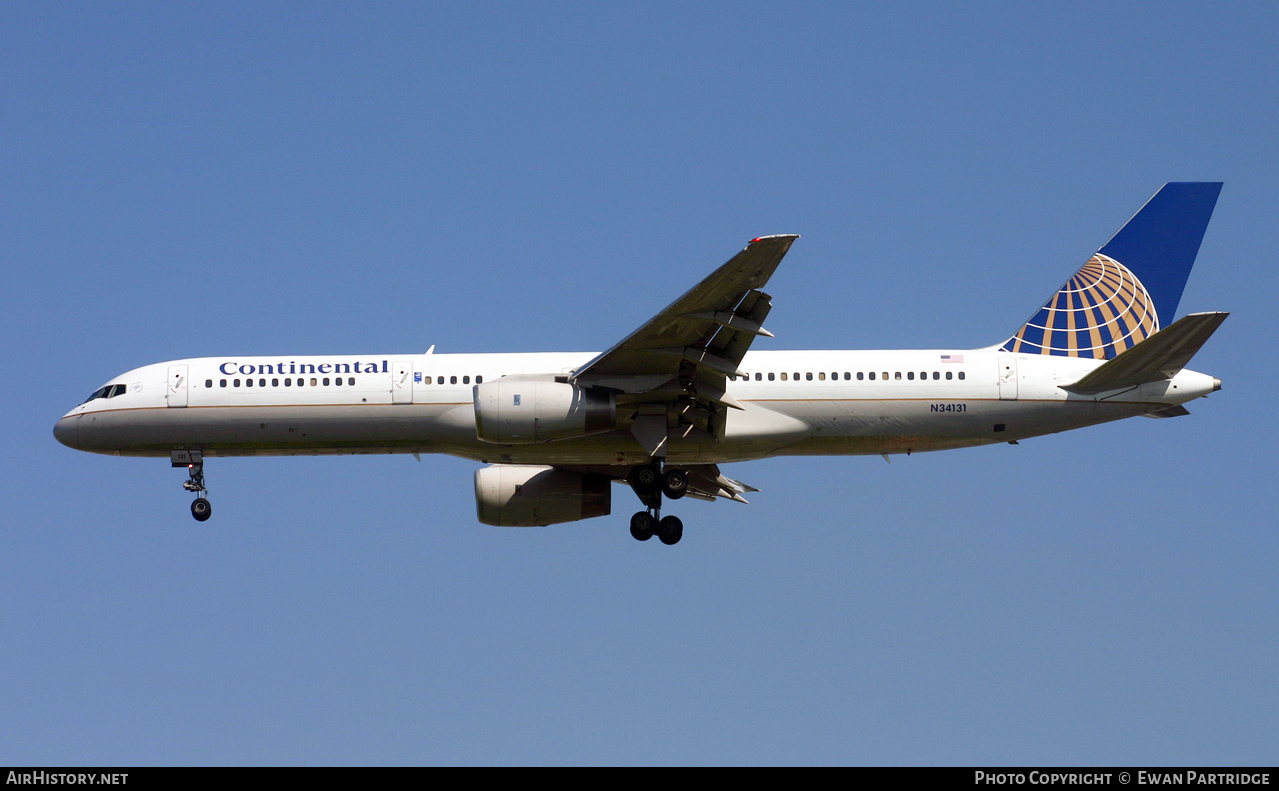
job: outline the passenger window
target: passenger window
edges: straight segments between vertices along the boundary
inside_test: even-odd
[[[241,383],[240,379],[237,378],[233,380],[233,386],[238,388],[239,386],[240,388]]]
[[[932,374],[932,379],[934,380],[938,380],[940,375],[939,376],[939,372],[935,371]]]
[[[965,379],[965,372],[961,371],[958,373],[958,377],[961,381]]]
[[[354,386],[355,382],[354,378],[349,376],[348,381],[348,386]]]
[[[826,380],[826,376],[825,372],[819,372],[818,377],[819,381],[824,381]]]
[[[895,372],[894,375],[894,379],[897,380],[901,380],[902,376],[901,372]]]
[[[813,376],[811,372],[809,372],[805,374],[805,378],[808,382],[813,380]]]
[[[857,372],[857,373],[856,377],[858,381],[862,381],[864,379],[864,375],[863,372]]]
[[[266,380],[265,378],[261,378],[260,380],[259,378],[259,386],[261,387],[265,387],[266,385]]]
[[[463,384],[469,384],[470,382],[470,377],[468,376],[463,376]]]
[[[782,372],[781,375],[781,381],[785,381],[789,380],[787,378],[788,376],[786,372]]]
[[[334,381],[335,386],[343,386],[343,379],[340,377],[336,377]],[[425,380],[427,384],[431,383],[429,377]]]
[[[794,381],[798,381],[800,380],[800,376],[799,372],[795,372],[794,375]]]
[[[210,379],[206,379],[205,387],[207,388],[211,388],[213,387],[212,380]]]
[[[457,384],[457,377],[455,376],[450,376],[450,384]]]
[[[245,381],[245,386],[248,387],[252,387],[254,386],[254,382],[251,378],[247,378]]]
[[[219,386],[224,388],[227,387],[227,380],[225,379],[221,379],[220,382]]]
[[[873,372],[869,372],[869,379],[873,382],[876,378],[876,373],[872,371]]]
[[[945,374],[945,379],[947,380],[951,380],[952,378],[952,372],[948,371]]]
[[[279,385],[279,380],[278,378],[274,378],[270,381],[272,381],[272,387],[278,387]]]
[[[483,382],[482,376],[478,374],[475,378],[476,384],[479,384]]]
[[[907,379],[913,381],[915,378],[915,373],[912,371],[907,373]]]
[[[312,377],[310,381],[310,385],[313,386],[317,386],[317,378]]]
[[[762,379],[762,374],[760,373],[755,373],[754,376],[755,381],[761,381]]]
[[[329,386],[330,382],[330,378],[326,377],[322,380],[322,384],[325,386]]]
[[[292,382],[291,378],[287,378],[284,380],[284,384],[287,388],[288,387],[292,386]]]
[[[443,376],[439,376],[437,379],[437,384],[442,385],[446,382]]]
[[[887,381],[889,377],[888,372],[882,372],[882,379],[886,381]]]
[[[774,381],[775,379],[775,375],[773,372],[769,372],[767,376],[768,380],[770,381]]]

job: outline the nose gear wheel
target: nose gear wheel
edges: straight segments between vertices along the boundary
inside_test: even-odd
[[[194,519],[201,522],[207,521],[211,517],[212,508],[207,496],[207,489],[203,472],[203,461],[186,464],[189,475],[188,480],[183,482],[183,488],[198,495],[191,505],[191,512]]]

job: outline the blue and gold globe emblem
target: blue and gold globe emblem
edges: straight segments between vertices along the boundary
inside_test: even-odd
[[[1002,348],[1007,351],[1102,359],[1110,359],[1158,331],[1161,327],[1153,301],[1143,285],[1129,269],[1109,256],[1096,254]]]

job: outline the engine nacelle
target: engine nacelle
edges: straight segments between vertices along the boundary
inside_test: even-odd
[[[481,523],[498,526],[542,526],[608,515],[611,510],[611,479],[605,475],[568,471],[545,466],[515,465],[492,465],[476,471],[474,481],[478,518]]]
[[[474,386],[473,393],[477,437],[482,441],[501,444],[527,444],[582,436],[611,430],[616,424],[616,396],[545,378],[504,377]]]

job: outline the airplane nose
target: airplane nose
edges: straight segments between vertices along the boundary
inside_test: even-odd
[[[55,438],[61,443],[74,449],[78,449],[78,416],[76,417],[65,417],[59,420],[55,425],[53,431]]]

